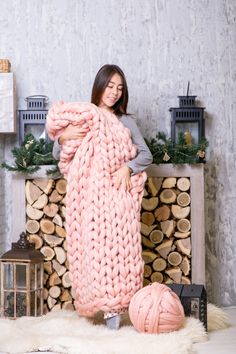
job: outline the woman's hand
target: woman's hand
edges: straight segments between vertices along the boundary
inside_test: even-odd
[[[69,125],[65,128],[64,132],[60,135],[58,140],[59,144],[64,144],[65,141],[70,140],[77,139],[81,139],[85,137],[89,130],[89,127],[83,127],[76,125]]]
[[[115,177],[115,186],[116,184],[118,188],[121,184],[125,190],[130,190],[132,187],[131,180],[130,176],[131,170],[127,165],[125,165],[111,175]]]

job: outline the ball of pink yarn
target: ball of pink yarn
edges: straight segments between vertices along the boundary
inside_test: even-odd
[[[129,314],[131,322],[137,331],[151,333],[164,333],[178,330],[182,325],[185,317],[184,310],[179,298],[170,288],[165,285],[155,282],[139,290],[132,298],[129,307]]]

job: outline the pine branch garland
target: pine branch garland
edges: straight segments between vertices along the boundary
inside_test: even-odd
[[[205,162],[205,154],[208,143],[207,138],[202,138],[198,144],[187,144],[183,132],[179,133],[177,145],[171,139],[167,139],[165,132],[158,132],[156,138],[152,138],[149,142],[146,138],[146,142],[153,156],[153,163],[158,164],[163,163],[182,164],[186,163],[193,164]]]
[[[153,163],[158,164],[162,163],[185,164],[183,163],[193,164],[205,162],[205,152],[208,145],[208,142],[206,138],[202,138],[198,144],[187,144],[183,133],[179,133],[178,142],[176,145],[170,138],[169,140],[164,132],[158,132],[155,139],[154,137],[150,140],[145,139],[148,146],[153,156]],[[15,158],[15,165],[10,165],[4,162],[0,165],[0,168],[5,168],[10,171],[17,171],[24,174],[31,174],[39,170],[41,165],[55,165],[55,168],[48,170],[46,174],[56,174],[60,173],[58,167],[58,161],[53,158],[52,154],[53,142],[48,142],[44,139],[36,140],[34,136],[30,133],[25,135],[24,140],[20,147],[14,147],[12,150],[13,157]]]
[[[24,174],[31,174],[39,170],[41,165],[55,165],[55,171],[58,172],[57,164],[58,162],[53,158],[52,154],[53,142],[48,142],[44,139],[36,140],[34,136],[30,133],[26,134],[23,142],[20,147],[13,147],[12,152],[14,159],[14,165],[10,165],[4,161],[0,166],[1,168],[5,168],[10,171],[17,171]]]

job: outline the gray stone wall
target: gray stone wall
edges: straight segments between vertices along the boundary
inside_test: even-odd
[[[205,168],[206,241],[207,261],[207,288],[210,300],[222,305],[236,305],[236,239],[235,235],[236,223],[236,202],[235,135],[236,121],[235,117],[236,105],[236,48],[234,44],[236,36],[236,0],[74,0],[12,0],[2,2],[0,14],[0,56],[10,59],[16,77],[17,97],[17,109],[26,108],[24,97],[35,94],[45,94],[53,101],[60,99],[67,101],[88,101],[94,76],[101,65],[107,63],[116,63],[121,66],[126,74],[130,92],[129,111],[135,113],[142,132],[147,137],[154,136],[159,129],[170,134],[170,115],[168,109],[178,105],[177,96],[186,93],[187,83],[190,79],[190,94],[196,94],[202,106],[206,106],[206,135],[209,140],[208,161]],[[4,213],[0,211],[1,238],[1,243],[8,244],[11,236],[11,180],[8,173],[4,183],[0,185],[0,196],[4,195],[5,218]],[[17,140],[12,137],[5,138],[5,144],[0,136],[0,154],[3,143],[5,159],[10,157],[10,150]]]

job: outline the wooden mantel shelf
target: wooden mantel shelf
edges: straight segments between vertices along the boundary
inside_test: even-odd
[[[176,172],[178,177],[187,176],[191,177],[203,175],[204,171],[204,165],[203,163],[193,164],[172,164],[167,163],[163,164],[152,164],[148,167],[146,171],[148,174],[153,173],[158,174],[159,177],[166,177],[167,175],[166,174],[171,177],[172,176],[176,176]]]

